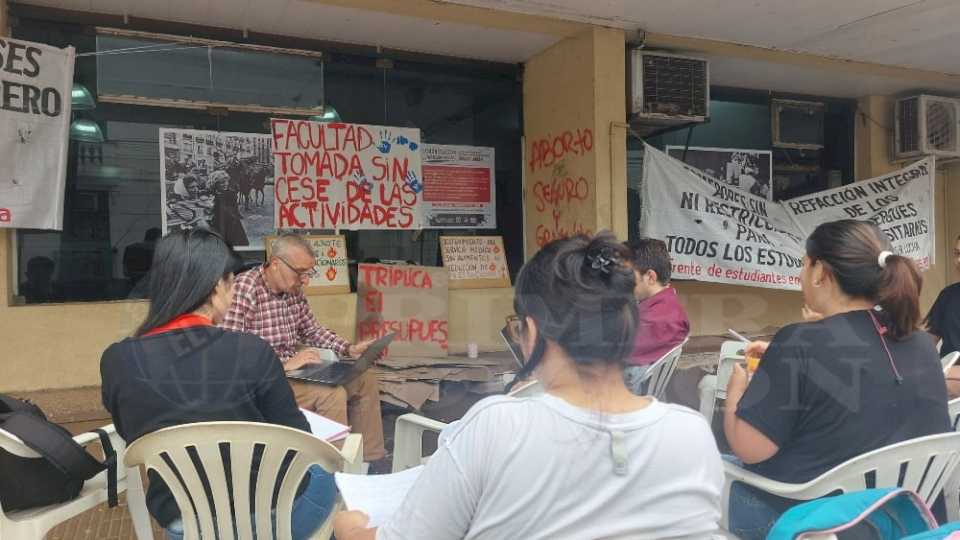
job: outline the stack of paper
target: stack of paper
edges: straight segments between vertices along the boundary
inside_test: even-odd
[[[308,410],[300,408],[308,422],[313,435],[329,442],[335,442],[346,438],[350,432],[350,427],[346,425],[339,423]]]
[[[363,511],[369,518],[368,528],[378,527],[388,522],[398,509],[423,470],[423,466],[418,466],[399,473],[380,475],[364,475],[341,473],[335,473],[335,480],[347,509]]]

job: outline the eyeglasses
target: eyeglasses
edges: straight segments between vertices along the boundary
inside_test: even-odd
[[[319,273],[319,268],[315,266],[307,270],[301,270],[295,267],[285,259],[279,256],[273,256],[282,262],[291,270],[297,274],[298,278],[312,278],[316,277]]]
[[[513,314],[506,317],[506,325],[508,336],[515,344],[520,344],[524,323],[522,319],[517,314]]]

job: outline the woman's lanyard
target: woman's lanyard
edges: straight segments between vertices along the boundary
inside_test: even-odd
[[[882,344],[887,356],[897,384],[902,384],[903,380],[896,366],[891,353],[889,349],[884,336],[888,330],[880,324],[873,312],[873,310],[869,310],[868,313],[880,338]]]

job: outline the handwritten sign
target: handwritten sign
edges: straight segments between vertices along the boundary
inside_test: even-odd
[[[310,279],[310,283],[304,287],[305,294],[319,295],[340,294],[350,293],[350,288],[346,242],[345,238],[341,235],[324,236],[320,235],[307,235],[303,238],[310,243],[315,255],[317,275]],[[268,259],[271,255],[271,249],[275,236],[265,237],[266,245],[266,255]]]
[[[525,151],[526,160],[525,193],[528,202],[525,214],[525,228],[533,233],[527,237],[526,250],[528,257],[551,241],[579,234],[592,234],[592,229],[588,226],[593,220],[596,204],[592,186],[594,138],[591,128],[576,128],[532,139]]]
[[[491,288],[510,287],[511,283],[506,261],[502,238],[498,236],[446,236],[439,239],[444,266],[449,272],[449,289]]]
[[[495,148],[482,147],[425,144],[422,149],[424,185],[423,199],[425,226],[432,228],[479,228],[496,229]]]
[[[360,264],[358,268],[357,290],[358,294],[357,327],[357,340],[379,337],[390,332],[395,332],[396,336],[389,350],[390,357],[417,356],[446,356],[448,345],[448,274],[445,268],[403,265]]]
[[[417,229],[422,227],[421,195],[423,188],[420,154],[420,130],[416,129],[340,123],[322,123],[303,120],[271,119],[275,172],[275,224],[277,228],[308,229]]]

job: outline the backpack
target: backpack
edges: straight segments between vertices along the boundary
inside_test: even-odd
[[[66,502],[78,496],[85,481],[104,470],[108,470],[108,503],[112,507],[117,505],[117,485],[116,456],[107,432],[96,429],[106,458],[103,462],[98,461],[73,439],[69,432],[60,426],[50,422],[40,408],[29,402],[0,394],[0,429],[14,435],[22,440],[25,445],[42,457],[36,458],[27,458],[16,455],[0,448],[0,470],[5,471],[0,477],[0,506],[6,512],[31,508]]]
[[[767,540],[825,540],[829,539],[848,540],[894,540],[928,531],[937,527],[937,522],[922,499],[911,491],[900,488],[885,488],[860,491],[818,499],[792,507],[779,518],[770,531]]]

